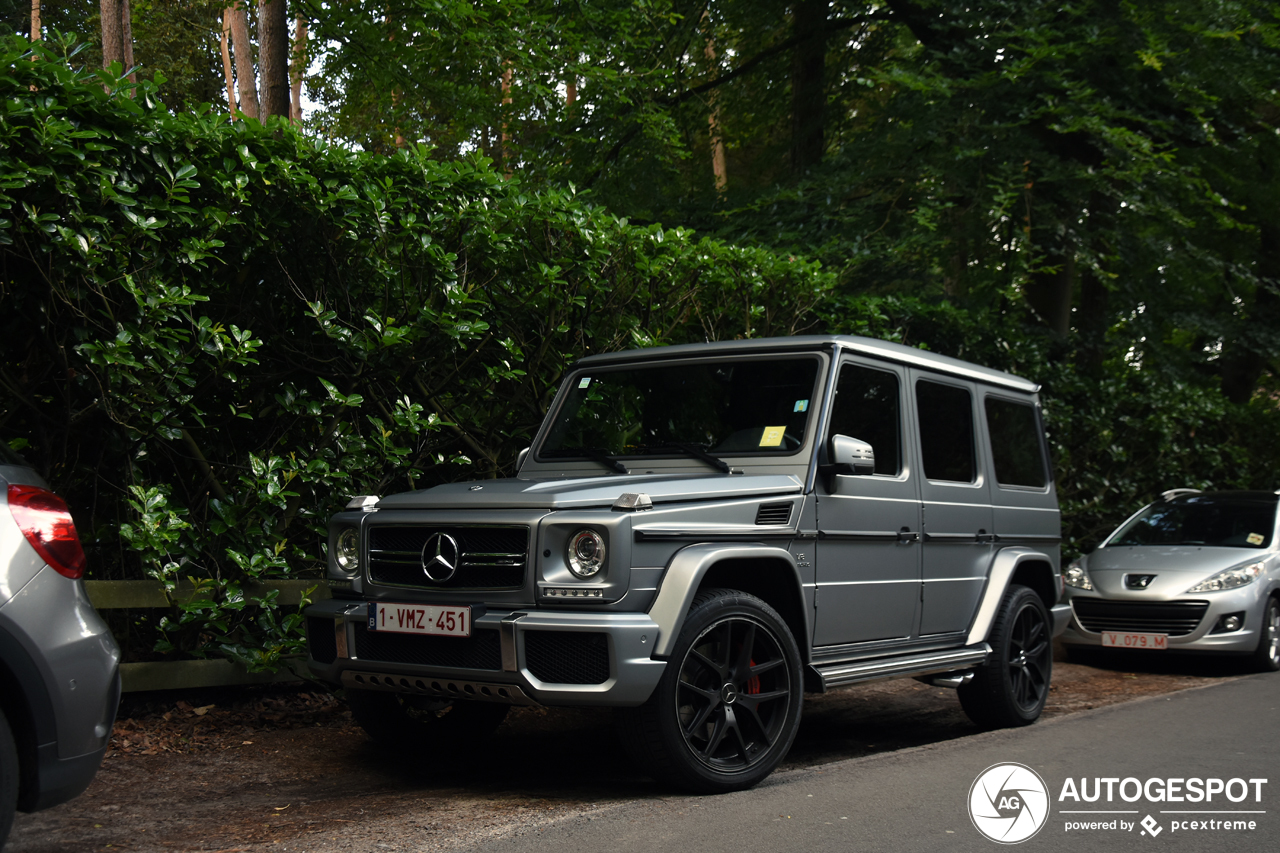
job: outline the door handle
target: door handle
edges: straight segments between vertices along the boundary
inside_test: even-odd
[[[898,543],[903,544],[919,541],[920,537],[920,532],[910,531],[908,527],[904,526],[897,533],[897,539]]]

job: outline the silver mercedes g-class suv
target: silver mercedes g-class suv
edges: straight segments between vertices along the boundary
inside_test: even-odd
[[[623,714],[627,746],[644,769],[664,782],[705,793],[744,789],[763,779],[785,757],[798,728],[803,694],[864,681],[909,675],[956,689],[967,716],[986,727],[1025,725],[1039,718],[1049,689],[1053,637],[1067,624],[1059,562],[1059,514],[1035,384],[1012,375],[904,346],[855,336],[803,336],[657,348],[589,356],[571,367],[530,450],[521,453],[516,478],[451,484],[387,497],[359,496],[329,522],[328,578],[334,597],[306,610],[311,670],[345,690],[355,718],[375,740],[402,749],[445,750],[493,731],[511,705],[614,706]]]

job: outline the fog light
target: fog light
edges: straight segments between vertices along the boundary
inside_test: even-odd
[[[1243,628],[1245,621],[1245,615],[1242,611],[1221,616],[1217,621],[1211,633],[1215,634],[1235,632]]]

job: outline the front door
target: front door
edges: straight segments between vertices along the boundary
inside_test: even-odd
[[[906,369],[847,357],[841,364],[825,441],[840,433],[872,444],[875,455],[874,475],[822,476],[817,488],[817,606],[814,641],[815,647],[907,638],[915,633],[920,599],[920,502],[913,463],[913,442],[903,442],[907,402]]]

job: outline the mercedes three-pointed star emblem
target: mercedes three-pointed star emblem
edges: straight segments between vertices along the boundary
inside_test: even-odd
[[[438,583],[447,582],[455,573],[459,564],[461,552],[458,542],[451,536],[445,533],[434,533],[427,539],[421,553],[422,568],[428,579]]]

